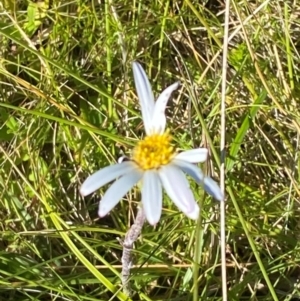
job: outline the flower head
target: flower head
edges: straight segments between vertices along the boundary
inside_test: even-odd
[[[202,185],[207,192],[219,201],[223,201],[223,195],[217,183],[209,177],[205,177],[202,171],[195,163],[203,162],[207,160],[208,151],[205,147],[176,153],[171,143],[171,136],[169,132],[165,131],[166,123],[165,108],[172,92],[179,87],[179,82],[174,83],[163,91],[155,102],[150,83],[143,69],[139,63],[133,62],[133,69],[134,78],[142,113],[143,122],[145,127],[146,137],[137,144],[133,151],[131,160],[121,162],[117,164],[105,167],[88,177],[81,186],[80,191],[83,196],[89,195],[104,185],[115,179],[117,179],[108,189],[100,202],[98,214],[102,217],[115,207],[122,197],[137,183],[141,181],[142,186],[141,190],[143,210],[149,223],[153,225],[159,221],[161,215],[163,194],[162,193],[162,187],[174,203],[185,215],[192,219],[197,219],[199,214],[199,207],[195,200],[184,173],[190,175],[198,184]]]

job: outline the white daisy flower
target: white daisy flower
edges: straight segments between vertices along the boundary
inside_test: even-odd
[[[113,209],[124,195],[136,184],[141,181],[142,187],[141,189],[143,210],[148,221],[151,225],[155,225],[159,220],[161,215],[163,195],[162,190],[163,187],[169,197],[182,212],[191,219],[197,219],[199,214],[199,207],[195,200],[184,173],[190,175],[198,184],[202,185],[208,193],[219,201],[223,201],[223,195],[217,183],[209,177],[204,177],[202,170],[194,163],[205,162],[209,151],[205,148],[201,148],[185,151],[177,154],[171,144],[171,136],[168,131],[165,131],[166,123],[165,108],[172,92],[179,87],[179,82],[174,83],[163,91],[155,102],[151,86],[143,69],[139,63],[133,62],[133,69],[134,78],[141,109],[146,135],[144,139],[139,142],[133,150],[132,157],[129,161],[124,161],[104,168],[91,175],[85,180],[80,189],[80,193],[84,196],[88,195],[115,179],[117,179],[109,188],[105,193],[99,205],[98,216],[103,217]]]

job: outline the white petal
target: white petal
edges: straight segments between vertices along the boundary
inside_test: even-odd
[[[152,89],[147,76],[145,72],[140,64],[136,62],[133,62],[133,72],[135,84],[139,100],[141,107],[142,116],[145,128],[146,134],[150,134],[151,124],[154,108],[154,98],[153,94]]]
[[[172,162],[172,164],[177,166],[178,167],[184,172],[191,176],[198,184],[203,185],[204,177],[202,170],[196,165],[189,162],[176,159],[175,158]]]
[[[160,178],[165,189],[167,193],[171,199],[180,210],[191,219],[197,219],[199,215],[199,207],[195,201],[191,190],[188,182],[183,173],[180,169],[175,166],[167,165],[160,168],[159,171]]]
[[[212,196],[216,199],[220,201],[224,200],[224,197],[218,184],[213,180],[209,177],[204,177],[202,170],[196,165],[188,162],[176,159],[172,160],[172,164],[178,167],[184,172],[191,176],[197,183],[204,187],[204,189],[208,194]]]
[[[143,173],[141,170],[137,169],[135,170],[134,170],[130,173],[125,175],[112,184],[109,188],[105,193],[102,199],[99,204],[99,208],[98,213],[99,216],[102,217],[104,216],[113,209],[124,195],[142,178]]]
[[[220,201],[222,201],[224,200],[224,196],[219,186],[214,180],[209,177],[205,177],[204,180],[204,187],[205,191],[216,199]]]
[[[119,157],[117,161],[119,164],[124,163],[122,162],[130,161],[130,160],[127,156],[123,155],[124,156]]]
[[[114,165],[108,166],[98,171],[91,175],[85,180],[80,188],[80,193],[84,196],[86,196],[92,193],[103,186],[104,185],[121,176],[132,171],[133,170],[139,168],[133,162],[129,161],[128,162],[124,162],[120,164],[116,164]]]
[[[175,159],[183,160],[192,163],[196,163],[203,162],[207,160],[208,153],[208,149],[204,148],[196,148],[198,149],[194,149],[186,151],[180,153],[175,156]]]
[[[172,92],[178,88],[180,83],[176,82],[164,90],[160,95],[157,100],[155,104],[152,120],[152,128],[155,133],[162,134],[165,130],[166,123],[165,110],[168,101],[170,97]]]
[[[149,224],[154,225],[159,221],[161,215],[162,207],[162,189],[160,179],[157,171],[151,170],[145,172],[143,177],[142,196],[143,209]]]

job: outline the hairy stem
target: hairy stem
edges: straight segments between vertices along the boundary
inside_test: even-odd
[[[135,221],[130,228],[126,234],[125,237],[124,241],[122,242],[123,250],[122,259],[121,257],[122,266],[121,279],[124,293],[125,293],[130,296],[132,292],[129,280],[130,275],[130,271],[132,264],[132,257],[131,255],[133,247],[134,242],[137,240],[140,234],[145,220],[145,216],[142,208],[140,207],[139,207],[137,215]]]

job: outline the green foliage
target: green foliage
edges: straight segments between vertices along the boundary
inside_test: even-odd
[[[106,218],[97,218],[97,204],[106,187],[93,196],[82,198],[77,191],[87,175],[113,162],[124,153],[129,155],[133,144],[144,135],[132,76],[131,61],[137,60],[141,62],[150,78],[156,95],[165,87],[178,79],[183,86],[167,107],[168,124],[178,149],[209,145],[212,156],[203,169],[218,180],[220,156],[220,85],[224,14],[220,1],[83,1],[21,1],[3,1],[0,7],[0,215],[1,222],[0,259],[0,295],[3,300],[130,300],[122,292],[120,282],[121,246],[117,238],[123,238],[134,217],[140,197],[136,188]],[[298,280],[300,259],[299,244],[299,138],[300,130],[299,81],[299,4],[288,1],[231,1],[230,18],[231,22],[228,64],[228,86],[226,102],[226,128],[227,156],[226,160],[228,285],[229,300],[274,300],[274,293],[278,300],[294,301],[300,294]],[[221,300],[221,282],[218,207],[196,184],[190,184],[202,208],[202,224],[196,224],[185,217],[165,198],[162,219],[155,228],[145,224],[141,240],[136,243],[132,280],[136,294],[131,298],[137,300],[191,300],[196,286],[199,292],[199,300]],[[192,278],[197,266],[199,278]]]

